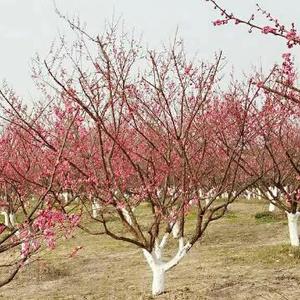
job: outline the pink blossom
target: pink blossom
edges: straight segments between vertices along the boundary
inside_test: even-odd
[[[276,33],[276,28],[275,28],[268,26],[264,26],[262,29],[262,33],[266,34],[271,33]]]
[[[185,75],[189,75],[191,71],[192,67],[191,63],[189,66],[188,66],[184,69],[184,73]]]
[[[224,20],[218,19],[214,21],[213,20],[213,25],[216,26],[224,25],[228,23],[228,20],[226,19]]]

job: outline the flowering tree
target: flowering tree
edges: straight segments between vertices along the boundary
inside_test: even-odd
[[[295,246],[299,246],[299,239],[297,227],[297,222],[299,215],[299,147],[299,111],[300,91],[296,86],[297,75],[294,67],[294,63],[290,53],[285,53],[282,55],[283,61],[282,66],[275,66],[271,76],[266,79],[263,75],[256,76],[256,83],[263,91],[262,96],[264,103],[263,107],[257,115],[258,137],[260,144],[260,154],[256,160],[260,160],[260,169],[265,175],[261,181],[262,188],[265,192],[265,196],[273,204],[286,212],[288,217],[289,229],[291,245]],[[220,12],[222,18],[212,22],[215,26],[227,24],[231,22],[248,26],[250,34],[254,29],[264,34],[283,38],[286,42],[289,49],[300,44],[300,37],[293,22],[290,27],[286,26],[268,12],[257,5],[257,11],[266,18],[267,24],[263,25],[257,25],[255,14],[252,14],[249,20],[243,20],[225,10],[215,0],[206,0],[214,5],[214,8]],[[256,151],[259,148],[257,143]],[[280,194],[284,196],[280,198]],[[262,156],[264,159],[262,163]]]
[[[10,282],[15,276],[23,265],[28,262],[30,257],[44,247],[54,248],[56,239],[62,232],[66,237],[78,221],[77,217],[71,213],[67,214],[63,209],[56,196],[58,192],[55,183],[56,178],[60,173],[61,165],[64,155],[64,151],[71,127],[75,121],[75,115],[70,122],[65,122],[64,130],[55,135],[58,129],[56,123],[45,112],[46,108],[40,109],[36,105],[34,110],[30,115],[27,109],[10,89],[4,87],[0,90],[1,102],[1,124],[0,147],[1,151],[0,170],[0,178],[1,212],[4,216],[4,222],[0,228],[0,242],[1,270],[5,273],[0,283],[0,287]]]
[[[249,186],[258,179],[248,172],[246,185],[241,181],[244,150],[252,133],[246,129],[249,123],[248,112],[255,97],[242,97],[237,90],[224,95],[217,88],[218,74],[222,61],[221,53],[212,64],[187,60],[181,40],[175,40],[172,46],[160,52],[143,49],[138,41],[122,31],[120,35],[113,25],[101,36],[92,37],[76,23],[67,20],[79,38],[70,48],[63,39],[57,50],[52,49],[48,59],[44,61],[37,59],[34,68],[34,76],[38,85],[47,97],[56,97],[63,100],[67,107],[61,119],[70,120],[76,111],[81,117],[75,119],[66,142],[61,171],[56,177],[57,191],[68,191],[75,196],[82,212],[100,226],[96,233],[84,220],[79,226],[93,235],[106,234],[112,238],[133,244],[141,249],[153,273],[152,294],[157,295],[164,292],[165,273],[177,265],[196,242],[200,240],[209,224],[223,216],[229,205]],[[169,261],[163,261],[163,252],[171,232],[176,226],[177,252]],[[190,222],[189,213],[196,216]],[[55,115],[62,115],[59,110]]]
[[[227,25],[225,24],[232,23],[238,25],[246,25],[249,29],[249,34],[254,30],[260,31],[263,34],[267,34],[276,36],[282,38],[286,41],[288,49],[300,44],[300,37],[298,33],[294,23],[289,27],[281,23],[279,19],[275,17],[269,12],[263,9],[257,4],[257,11],[266,18],[267,24],[262,25],[256,24],[256,17],[253,13],[248,20],[244,20],[238,17],[233,13],[229,12],[224,8],[218,4],[218,1],[212,0],[204,0],[210,2],[213,6],[220,14],[222,18],[217,20],[213,21],[213,26]]]
[[[258,136],[257,136],[259,143],[256,148],[260,148],[259,153],[255,153],[256,159],[260,161],[260,169],[264,175],[261,180],[260,183],[266,197],[271,203],[287,213],[290,235],[291,245],[295,246],[299,246],[299,240],[297,228],[297,221],[299,214],[299,201],[298,197],[299,185],[299,125],[299,104],[288,101],[286,97],[278,94],[269,92],[263,85],[262,92],[262,97],[263,105],[258,111],[257,116]],[[272,89],[282,89],[282,84],[279,88],[277,81],[283,80],[282,74],[282,70],[279,70],[279,77],[276,71],[268,81],[268,86],[272,85]]]

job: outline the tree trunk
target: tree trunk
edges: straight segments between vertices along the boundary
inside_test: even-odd
[[[129,213],[126,208],[122,208],[121,210],[123,215],[125,219],[128,223],[128,224],[132,225],[132,220]]]
[[[93,218],[97,218],[98,216],[98,212],[100,208],[100,206],[98,202],[97,201],[93,201],[92,206],[92,216]]]
[[[291,245],[294,246],[299,246],[299,241],[298,226],[298,219],[300,214],[299,212],[293,213],[288,213],[287,211],[288,224],[290,240]]]
[[[8,213],[4,211],[5,212],[1,212],[2,215],[4,215],[4,224],[6,227],[10,227],[9,214]]]
[[[152,295],[155,296],[162,294],[165,290],[165,273],[170,270],[177,265],[180,261],[187,253],[192,246],[188,241],[185,245],[183,237],[180,237],[178,241],[179,245],[178,246],[178,251],[176,255],[171,259],[167,262],[162,261],[162,253],[167,241],[169,233],[166,233],[160,243],[156,240],[154,248],[151,253],[144,249],[143,248],[143,253],[152,271],[153,276],[152,287]]]
[[[179,238],[180,228],[180,222],[178,221],[176,221],[174,225],[173,224],[173,223],[171,224],[172,228],[173,239],[174,238]]]
[[[262,200],[262,195],[261,190],[257,188],[256,190],[257,194],[257,198],[260,200]]]
[[[152,295],[155,296],[162,294],[165,290],[165,273],[166,273],[162,264],[157,264],[152,267],[153,280],[152,283]]]
[[[276,207],[273,203],[270,203],[269,206],[269,212],[274,212]]]

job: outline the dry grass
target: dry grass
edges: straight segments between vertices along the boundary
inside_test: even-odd
[[[224,218],[211,225],[202,241],[193,248],[188,255],[175,269],[168,273],[166,285],[167,292],[157,299],[288,299],[298,299],[300,290],[300,250],[295,250],[288,246],[288,241],[286,219],[280,214],[272,215],[260,213],[267,209],[267,204],[251,201],[242,200],[231,206],[230,211]],[[78,237],[73,238],[62,244],[54,251],[47,251],[36,261],[26,266],[12,283],[0,289],[0,299],[107,299],[152,299],[150,295],[151,274],[140,251],[132,246],[109,239],[103,236],[93,237],[82,232]],[[73,259],[68,257],[74,247],[79,245],[85,246]]]

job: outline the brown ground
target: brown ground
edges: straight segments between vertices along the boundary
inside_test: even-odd
[[[276,217],[262,216],[255,218],[256,214],[265,210],[268,205],[254,201],[248,201],[243,200],[234,204],[226,216],[210,226],[203,240],[191,250],[187,257],[174,269],[167,276],[166,286],[167,292],[156,299],[273,299],[300,299],[300,250],[294,250],[288,246],[287,226],[284,216],[276,215]],[[140,251],[129,245],[113,241],[103,237],[92,237],[82,233],[80,236],[69,240],[54,251],[44,253],[41,259],[26,266],[14,281],[0,290],[0,299],[27,299],[90,299],[152,299],[150,295],[151,274]],[[67,258],[76,245],[83,245],[84,249],[80,250],[75,258]]]

